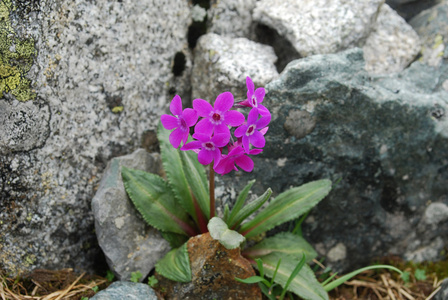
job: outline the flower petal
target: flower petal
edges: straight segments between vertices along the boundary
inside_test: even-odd
[[[221,124],[219,125],[215,125],[215,134],[224,134],[228,136],[230,139],[230,131],[226,124]]]
[[[200,141],[192,141],[186,144],[182,147],[181,148],[182,151],[186,151],[190,150],[197,149],[201,148],[202,144]]]
[[[230,139],[230,135],[224,134],[215,134],[211,139],[211,140],[215,145],[217,147],[223,147],[227,145]]]
[[[164,128],[168,130],[171,130],[178,127],[178,119],[170,115],[165,114],[161,116],[161,121]]]
[[[194,133],[192,137],[197,140],[201,142],[201,143],[208,142],[211,140],[211,137],[208,135],[200,133]]]
[[[237,128],[234,132],[235,137],[243,137],[241,136],[245,135],[245,133],[247,130],[248,126],[245,124]]]
[[[214,166],[218,166],[216,165],[220,162],[221,158],[222,155],[220,150],[217,148],[215,148],[215,150],[210,152],[213,152]]]
[[[257,88],[254,93],[255,97],[257,101],[257,103],[261,103],[264,99],[265,93],[265,89],[262,87],[258,88]]]
[[[193,106],[194,110],[196,110],[199,116],[204,117],[208,117],[213,108],[211,104],[205,100],[201,99],[197,99],[193,100]]]
[[[259,130],[260,133],[264,135],[266,134],[269,128],[268,126],[266,127],[265,127]]]
[[[225,112],[229,110],[233,105],[234,103],[234,99],[233,95],[229,92],[226,92],[219,94],[215,101],[214,107],[215,109],[220,111],[221,112]]]
[[[198,155],[198,160],[201,164],[206,165],[210,164],[212,162],[213,158],[213,151],[205,150],[204,149],[200,151]]]
[[[255,123],[258,119],[259,113],[257,108],[253,108],[249,113],[247,120],[247,125],[249,126]]]
[[[181,115],[182,113],[182,102],[180,96],[177,95],[176,94],[170,104],[170,109],[171,113],[175,116]]]
[[[250,137],[250,143],[255,147],[259,148],[263,148],[265,145],[265,139],[263,135],[258,131],[254,131],[254,132]],[[243,138],[243,143],[244,141],[244,136]],[[247,149],[246,152],[248,152]]]
[[[194,130],[195,132],[195,133],[208,135],[209,137],[211,136],[213,132],[214,126],[207,118],[204,118],[197,123]]]
[[[198,117],[197,111],[194,111],[196,110],[189,108],[187,108],[183,111],[182,115],[188,127],[191,127],[197,123]]]
[[[188,131],[184,131],[183,133],[183,137],[182,140],[184,145],[187,143],[189,135],[189,132]]]
[[[243,147],[246,153],[248,153],[250,149],[250,145],[249,138],[247,135],[243,135],[242,139],[243,145]]]
[[[249,152],[250,155],[256,155],[260,154],[263,150],[264,149],[251,149]]]
[[[254,163],[252,159],[249,157],[245,155],[242,155],[235,159],[235,163],[242,169],[247,172],[251,172],[252,171],[254,167]]]
[[[241,112],[233,110],[229,110],[231,111],[227,111],[224,115],[224,122],[228,125],[235,127],[240,125],[244,123],[245,119],[244,115]]]
[[[247,98],[250,99],[254,93],[254,84],[250,77],[248,76],[247,75],[246,79],[247,93]]]
[[[271,115],[268,109],[264,106],[260,104],[258,106],[259,113],[262,117],[263,116]]]
[[[171,134],[170,133],[169,140],[173,147],[177,149],[178,148],[183,137],[183,132],[180,128],[176,128]]]
[[[267,116],[263,116],[254,124],[256,124],[256,128],[259,129],[266,127],[270,122],[271,120],[271,115],[265,115]]]

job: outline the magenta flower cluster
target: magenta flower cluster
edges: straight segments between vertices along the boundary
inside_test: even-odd
[[[170,105],[171,116],[166,114],[161,116],[162,125],[168,130],[173,130],[169,137],[170,142],[176,149],[182,144],[181,151],[191,150],[198,153],[198,161],[205,166],[213,162],[213,168],[216,173],[224,175],[234,170],[238,170],[237,166],[247,172],[253,171],[254,165],[253,160],[247,155],[256,155],[262,152],[265,142],[264,134],[266,134],[271,117],[269,110],[262,104],[265,94],[265,89],[261,87],[255,90],[254,84],[250,77],[246,77],[247,99],[235,104],[233,95],[229,92],[224,92],[217,97],[213,107],[208,101],[201,99],[193,99],[193,109],[189,108],[182,110],[181,98],[176,95]],[[239,111],[234,108],[245,107],[250,108],[247,118]],[[194,126],[193,140],[187,143],[190,130]],[[234,139],[231,133],[231,128],[236,128],[233,133]]]

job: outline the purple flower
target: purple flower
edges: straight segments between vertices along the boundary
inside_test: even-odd
[[[214,167],[218,164],[221,158],[221,152],[220,148],[224,147],[229,141],[229,137],[225,134],[215,134],[212,138],[209,135],[198,133],[193,134],[193,138],[197,140],[192,141],[184,145],[184,146],[180,149],[184,151],[189,150],[195,150],[200,149],[198,153],[198,160],[201,164],[206,165],[210,164],[214,159]]]
[[[259,120],[258,118],[259,114],[257,109],[252,109],[249,113],[248,117],[247,122],[239,127],[235,130],[234,135],[239,138],[242,138],[242,142],[245,152],[249,153],[250,148],[250,144],[258,148],[263,148],[265,145],[265,140],[264,135],[266,132],[265,128],[269,123],[271,119],[270,114],[266,116],[262,116]]]
[[[246,153],[243,149],[240,144],[236,143],[229,149],[229,153],[227,155],[223,155],[220,161],[216,167],[214,167],[215,172],[222,175],[229,173],[233,170],[238,171],[238,169],[235,164],[245,171],[250,173],[254,167],[254,163],[252,159],[246,155]],[[256,155],[262,152],[262,149],[253,149],[248,152],[252,155]]]
[[[256,108],[262,116],[270,114],[267,108],[261,104],[263,102],[265,94],[265,89],[261,87],[260,87],[255,90],[254,89],[254,84],[250,77],[246,76],[247,95],[247,99],[239,103],[241,105],[248,107]]]
[[[165,129],[169,130],[176,129],[169,135],[169,140],[173,147],[178,148],[182,140],[185,145],[187,141],[189,133],[189,128],[194,125],[197,121],[198,117],[196,111],[190,108],[188,108],[182,111],[182,102],[180,97],[177,94],[173,99],[170,105],[170,111],[174,116],[169,115],[165,114],[161,116],[161,120],[162,124]]]
[[[195,128],[195,133],[211,136],[213,132],[216,134],[226,134],[230,139],[230,132],[228,125],[237,127],[244,122],[244,115],[238,111],[230,110],[235,102],[233,96],[229,91],[218,95],[213,108],[207,101],[200,99],[195,99],[193,102],[193,107],[197,112],[199,116],[204,118],[198,122]]]

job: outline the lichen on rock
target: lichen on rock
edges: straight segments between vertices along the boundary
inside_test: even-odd
[[[9,93],[20,101],[26,101],[35,99],[36,95],[31,86],[31,81],[26,76],[30,69],[37,54],[34,44],[34,39],[30,37],[28,38],[20,38],[15,32],[11,24],[10,16],[10,11],[15,9],[10,0],[0,1],[0,98],[3,98],[5,93]]]

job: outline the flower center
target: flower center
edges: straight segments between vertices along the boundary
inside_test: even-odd
[[[178,122],[177,120],[180,129],[185,132],[186,131],[190,130],[189,129],[186,123],[186,122],[182,116],[177,116],[178,120]]]
[[[256,126],[253,124],[249,126],[246,132],[246,136],[249,136],[253,134],[255,130]]]
[[[252,95],[251,100],[252,107],[257,107],[258,105],[258,103],[256,99],[255,95]]]
[[[210,113],[210,120],[212,124],[217,125],[218,125],[222,123],[224,119],[220,112],[215,111]]]
[[[210,151],[215,150],[215,146],[213,142],[206,142],[202,144],[203,148]]]

